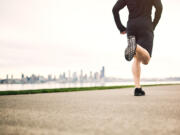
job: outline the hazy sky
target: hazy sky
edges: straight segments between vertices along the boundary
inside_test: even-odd
[[[76,71],[79,75],[81,69],[89,75],[89,71],[95,72],[100,70],[102,66],[105,66],[105,71],[107,76],[111,76],[127,78],[131,78],[131,68],[132,62],[125,61],[124,54],[124,50],[127,45],[126,37],[119,34],[114,21],[112,13],[112,8],[116,2],[116,0],[0,0],[0,71],[0,78],[4,78],[7,74],[11,75],[12,74],[16,77],[20,77],[21,73],[25,73],[25,75],[31,75],[32,73],[45,75],[50,74],[60,74],[61,72],[71,70],[71,73]],[[180,76],[180,42],[179,44],[180,19],[178,13],[180,13],[180,0],[162,0],[163,6],[163,12],[162,17],[155,31],[154,45],[153,49],[152,58],[150,64],[142,67],[142,77],[169,77]],[[120,13],[124,25],[126,24],[128,15],[127,8],[124,8]]]

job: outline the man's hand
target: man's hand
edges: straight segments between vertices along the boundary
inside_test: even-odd
[[[121,34],[126,34],[126,31],[122,31],[124,32],[121,32]]]

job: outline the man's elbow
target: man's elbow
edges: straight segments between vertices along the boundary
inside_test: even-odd
[[[161,14],[163,10],[163,6],[161,6]]]
[[[117,9],[116,4],[112,9],[112,13],[115,14],[119,12],[118,7]]]
[[[158,7],[159,12],[162,13],[163,7],[161,3]]]
[[[162,6],[158,6],[156,10],[156,14],[160,16],[161,16],[163,8]]]
[[[163,8],[162,4],[160,7],[159,5],[159,10],[161,14],[163,9]]]

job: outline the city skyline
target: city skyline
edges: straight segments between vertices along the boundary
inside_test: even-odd
[[[105,68],[103,65],[102,68],[99,72],[97,71],[93,71],[95,72],[90,71],[88,75],[88,73],[83,73],[83,69],[80,70],[79,74],[76,72],[72,72],[72,75],[70,70],[67,72],[63,72],[58,75],[48,74],[48,76],[39,75],[33,74],[29,76],[28,76],[23,73],[22,72],[21,77],[17,78],[14,78],[12,74],[10,78],[8,74],[7,73],[6,78],[0,78],[0,82],[3,83],[16,83],[15,81],[17,81],[17,83],[20,83],[19,81],[21,81],[21,83],[31,83],[38,81],[42,82],[51,81],[55,81],[60,80],[65,82],[69,82],[84,81],[100,80],[104,78],[105,78]]]
[[[99,83],[118,82],[133,82],[132,78],[121,78],[111,77],[105,76],[105,68],[106,67],[102,66],[101,70],[92,72],[93,71],[89,71],[89,74],[85,72],[84,73],[82,68],[79,72],[80,73],[74,72],[71,73],[71,70],[68,70],[68,72],[65,72],[59,73],[59,75],[48,74],[46,77],[42,75],[38,74],[33,74],[29,76],[23,73],[22,72],[21,77],[17,78],[14,78],[13,75],[6,75],[6,78],[0,78],[0,84],[40,84],[44,83],[53,82],[58,84],[65,83],[69,84],[72,83],[91,83],[91,84],[95,83]],[[173,82],[173,83],[180,80],[180,77],[169,77],[165,78],[142,78],[142,81],[147,82]]]

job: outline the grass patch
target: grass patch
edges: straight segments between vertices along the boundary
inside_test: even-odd
[[[27,94],[31,94],[46,93],[64,92],[82,91],[93,90],[100,90],[115,89],[127,88],[131,88],[135,86],[133,85],[126,85],[122,86],[105,86],[89,87],[82,87],[66,88],[62,88],[42,89],[26,90],[16,90],[4,91],[0,91],[0,96],[3,95],[14,95]],[[149,85],[141,85],[144,87],[155,86],[159,86],[174,85],[180,85],[180,84],[153,84]]]

